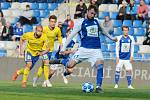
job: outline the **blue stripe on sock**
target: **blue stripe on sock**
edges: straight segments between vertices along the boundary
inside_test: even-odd
[[[131,75],[127,76],[126,76],[128,84],[128,86],[131,85],[132,81],[132,79]]]
[[[115,76],[115,84],[118,84],[120,77],[120,72],[118,71],[116,71]]]
[[[64,76],[67,76],[71,74],[65,71],[64,74]]]
[[[103,64],[99,64],[101,65],[98,65],[97,69],[97,73],[96,82],[97,86],[100,86],[101,87],[103,79]]]

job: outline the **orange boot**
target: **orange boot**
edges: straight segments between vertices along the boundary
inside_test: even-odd
[[[22,88],[26,88],[27,86],[26,82],[22,82]]]
[[[17,73],[18,70],[16,70],[12,77],[12,80],[15,81],[16,81],[16,80],[19,75]]]

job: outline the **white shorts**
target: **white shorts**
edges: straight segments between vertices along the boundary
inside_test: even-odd
[[[123,66],[125,67],[125,70],[132,70],[132,63],[131,65],[130,60],[119,60],[119,62],[116,66],[116,71],[121,71]]]
[[[71,57],[71,59],[76,61],[78,63],[83,61],[86,60],[91,63],[92,68],[95,64],[97,60],[104,60],[103,57],[103,55],[101,49],[91,49],[80,47],[79,49],[78,47],[78,51]]]
[[[55,70],[57,70],[59,68],[59,64],[52,64],[51,66],[50,64],[50,69]]]

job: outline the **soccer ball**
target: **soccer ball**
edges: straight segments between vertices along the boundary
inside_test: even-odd
[[[86,82],[82,84],[82,91],[86,93],[92,92],[94,89],[94,88],[93,84],[89,82]]]

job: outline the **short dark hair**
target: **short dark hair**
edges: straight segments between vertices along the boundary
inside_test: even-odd
[[[3,13],[0,9],[1,17],[4,17]]]
[[[122,26],[122,31],[123,29],[123,28],[127,28],[129,31],[129,27],[127,26]]]
[[[30,5],[27,5],[25,6],[30,8]]]
[[[90,4],[92,4],[92,0],[90,0]],[[96,2],[97,4],[97,1]]]
[[[88,11],[92,9],[94,9],[95,12],[97,12],[97,9],[95,5],[89,5],[88,10]]]
[[[49,15],[49,22],[50,20],[51,19],[55,19],[57,22],[57,17],[55,15],[51,15],[50,17]]]
[[[42,28],[43,31],[43,26],[41,25],[37,25],[35,29],[37,30],[38,27]]]

